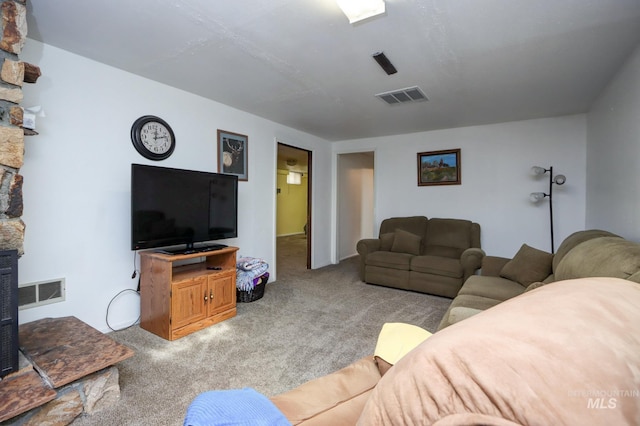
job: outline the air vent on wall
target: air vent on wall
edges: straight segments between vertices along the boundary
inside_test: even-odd
[[[45,281],[20,285],[18,287],[18,305],[20,310],[57,302],[61,302],[65,300],[65,279],[56,279],[58,280]]]
[[[393,105],[405,103],[417,102],[422,101],[427,101],[428,99],[419,87],[414,86],[408,88],[397,90],[376,94],[375,96],[379,98],[388,104]]]

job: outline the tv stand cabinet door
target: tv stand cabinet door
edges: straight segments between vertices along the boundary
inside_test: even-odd
[[[235,308],[236,304],[235,274],[231,274],[224,276],[209,276],[209,283],[210,293],[212,296],[210,300],[209,311],[209,316],[211,316],[226,310]]]
[[[207,305],[209,296],[207,290],[207,276],[202,276],[172,284],[171,313],[171,324],[173,330],[193,323],[204,319],[207,315]]]

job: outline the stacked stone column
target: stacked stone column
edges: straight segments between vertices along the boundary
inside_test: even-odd
[[[23,211],[22,185],[23,179],[19,172],[24,160],[24,135],[36,133],[23,128],[23,110],[20,104],[23,98],[22,87],[25,82],[34,83],[40,75],[39,67],[20,61],[19,55],[24,45],[27,34],[26,11],[26,0],[5,0],[0,3],[2,19],[2,29],[0,41],[0,201],[0,250],[14,249],[18,250],[19,255],[23,255],[23,248],[25,225],[21,218]]]

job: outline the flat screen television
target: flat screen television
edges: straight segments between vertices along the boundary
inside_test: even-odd
[[[186,246],[163,251],[173,253],[203,251],[224,247],[222,244],[204,245],[198,243],[237,237],[237,197],[238,183],[237,176],[214,173],[136,164],[132,164],[131,173],[131,250],[167,247],[181,245]]]

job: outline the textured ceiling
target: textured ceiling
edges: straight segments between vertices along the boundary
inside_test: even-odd
[[[640,40],[640,0],[387,0],[387,14],[352,26],[333,0],[135,0],[88,1],[84,0],[28,0],[29,37],[100,62],[173,86],[312,134],[333,141],[585,112]],[[430,101],[390,106],[376,98],[374,94],[419,85]],[[399,71],[388,77],[370,55],[382,50]]]

